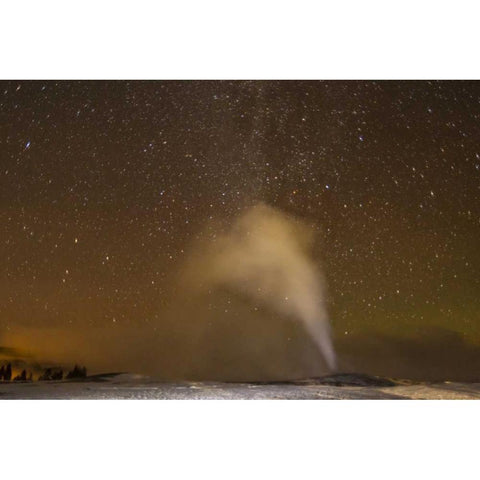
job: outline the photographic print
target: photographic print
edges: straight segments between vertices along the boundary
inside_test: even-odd
[[[480,397],[479,277],[480,83],[476,81],[281,81],[213,80],[141,81],[5,80],[0,82],[0,266],[0,399],[471,399]]]

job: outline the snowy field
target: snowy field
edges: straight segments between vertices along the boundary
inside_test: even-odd
[[[0,399],[179,399],[183,400],[196,399],[356,399],[480,399],[480,383],[460,383],[448,382],[436,384],[396,384],[387,387],[381,383],[359,386],[354,384],[360,382],[346,382],[340,385],[323,384],[313,381],[274,383],[224,383],[212,382],[166,383],[152,381],[147,378],[131,375],[116,375],[107,377],[98,377],[79,382],[60,381],[24,383],[0,383]]]

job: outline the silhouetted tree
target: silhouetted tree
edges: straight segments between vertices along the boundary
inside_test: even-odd
[[[0,381],[3,381],[4,380],[5,372],[5,367],[2,365],[0,368]]]
[[[80,367],[79,365],[75,365],[73,369],[69,372],[68,373],[66,377],[68,379],[80,378],[84,378],[87,376],[87,372],[86,367]]]
[[[63,370],[59,369],[50,368],[46,368],[43,374],[39,377],[39,381],[60,380],[64,379],[63,378]]]
[[[39,378],[39,381],[44,381],[51,380],[52,370],[51,368],[46,368],[43,373]]]
[[[28,380],[30,383],[33,379],[32,376],[32,372],[30,371],[28,376]]]
[[[6,381],[10,381],[12,377],[12,370],[11,363],[8,363],[5,373],[4,378]]]

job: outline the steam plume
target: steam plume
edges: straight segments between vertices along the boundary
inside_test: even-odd
[[[86,365],[90,372],[125,371],[154,375],[163,380],[229,380],[244,381],[300,378],[315,375],[319,370],[319,356],[311,353],[314,343],[330,368],[335,368],[335,355],[330,337],[328,319],[324,301],[324,289],[322,276],[309,254],[313,233],[300,222],[270,207],[259,205],[246,211],[225,229],[217,224],[205,244],[195,244],[188,251],[188,260],[181,270],[179,283],[172,281],[169,306],[161,309],[154,329],[137,321],[114,326],[92,325],[80,322],[67,328],[61,326],[19,327],[12,331],[0,331],[0,343],[30,354],[30,360],[42,365]],[[210,304],[219,305],[227,299],[232,300],[228,313],[210,308]],[[313,341],[309,343],[293,323],[288,327],[290,319],[296,319]],[[253,310],[252,305],[264,308]]]
[[[325,305],[323,279],[321,273],[308,256],[308,247],[312,240],[311,235],[303,225],[277,210],[262,204],[252,208],[238,218],[231,229],[225,234],[217,238],[215,242],[201,249],[201,258],[197,258],[191,262],[186,277],[193,286],[201,290],[222,286],[242,293],[253,301],[259,302],[281,314],[292,316],[300,320],[317,345],[330,369],[336,369],[336,360]]]

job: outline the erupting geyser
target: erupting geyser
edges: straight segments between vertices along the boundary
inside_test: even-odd
[[[188,277],[199,289],[209,289],[216,286],[224,286],[242,293],[253,301],[259,302],[282,314],[290,315],[300,320],[319,348],[330,369],[335,370],[336,361],[325,304],[323,276],[309,256],[308,250],[312,240],[312,234],[304,225],[281,212],[265,205],[261,204],[248,210],[236,220],[230,229],[223,235],[218,236],[214,242],[197,253],[197,257],[190,265]]]

